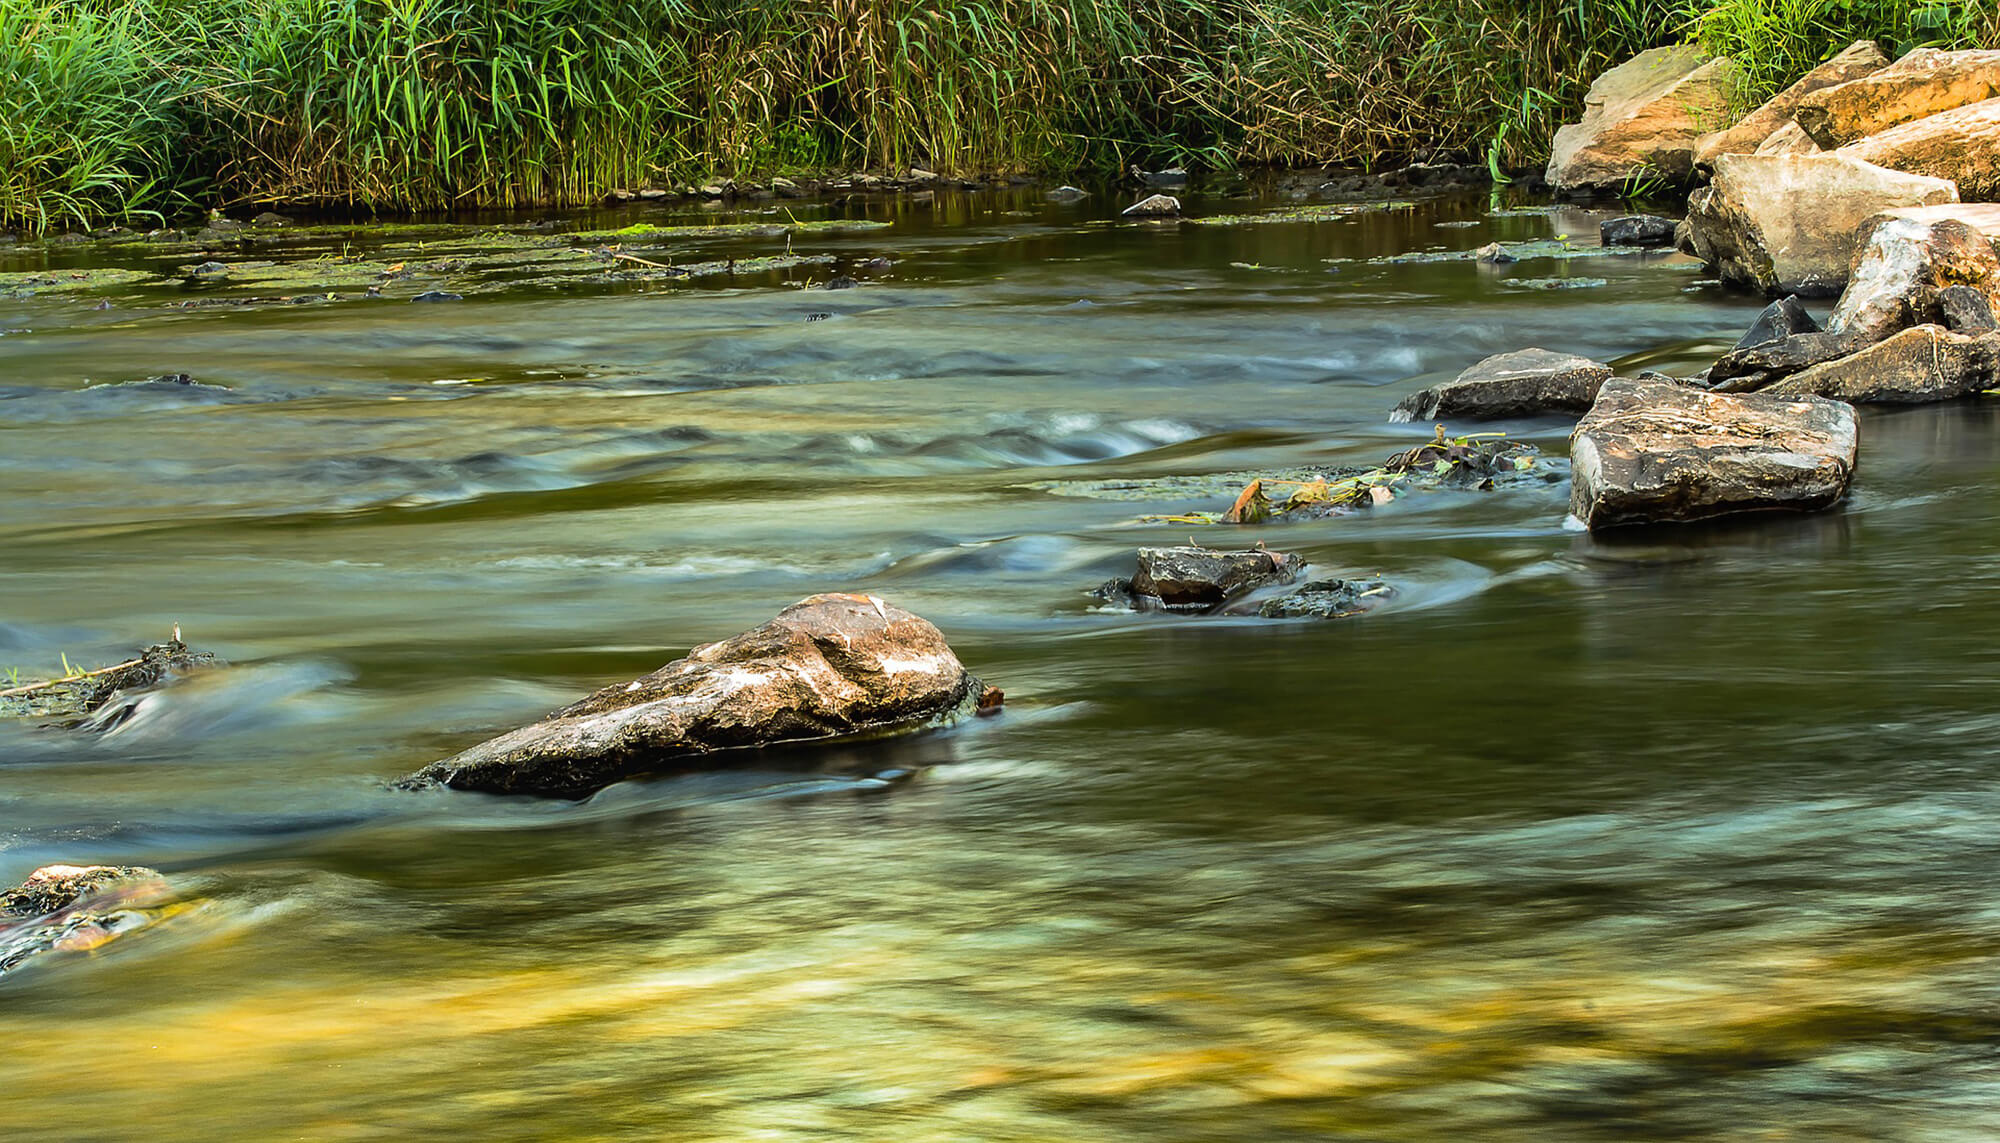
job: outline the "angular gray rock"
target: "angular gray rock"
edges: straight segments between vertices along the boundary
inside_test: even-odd
[[[1466,369],[1453,380],[1420,390],[1401,401],[1390,414],[1391,422],[1459,418],[1484,419],[1582,413],[1591,406],[1601,385],[1614,374],[1610,366],[1583,357],[1535,348],[1491,356]]]
[[[1831,59],[1813,70],[1729,128],[1703,137],[1695,144],[1696,163],[1709,164],[1716,155],[1726,153],[1756,153],[1779,132],[1796,125],[1791,120],[1800,100],[1813,92],[1869,75],[1888,65],[1890,61],[1873,40],[1856,42]]]
[[[1855,353],[1793,374],[1760,391],[1764,396],[1820,396],[1853,403],[1909,404],[1952,400],[1995,386],[1996,349],[2000,349],[2000,335],[1969,336],[1953,333],[1939,325],[1925,324],[1911,327]]]
[[[1263,618],[1345,618],[1365,613],[1393,599],[1398,592],[1382,580],[1352,580],[1331,579],[1314,581],[1301,585],[1294,593],[1263,602],[1256,613]]]
[[[1613,186],[1637,179],[1685,180],[1692,172],[1696,139],[1724,123],[1738,85],[1741,70],[1728,59],[1712,59],[1694,46],[1650,49],[1598,76],[1587,93],[1582,121],[1557,130],[1545,178],[1558,189]]]
[[[1592,531],[1623,525],[1695,521],[1733,513],[1764,510],[1808,511],[1828,507],[1844,497],[1854,466],[1858,429],[1852,406],[1816,397],[1778,398],[1758,394],[1730,396],[1663,383],[1615,379],[1604,385],[1597,402],[1572,434],[1572,515]]]
[[[1737,348],[1726,354],[1711,368],[1707,376],[1708,388],[1716,392],[1736,393],[1760,390],[1781,379],[1818,365],[1848,356],[1870,343],[1863,335],[1820,332],[1790,335]]]
[[[936,627],[909,612],[868,595],[824,594],[793,604],[764,625],[723,641],[695,647],[688,655],[630,683],[612,685],[531,724],[425,767],[402,784],[407,788],[435,785],[491,792],[577,798],[630,775],[656,770],[693,768],[716,751],[825,741],[918,728],[948,717],[977,697],[982,686],[962,665]]]
[[[1939,300],[1942,290],[1952,286],[1969,286],[1991,299],[2000,298],[2000,258],[1990,237],[1965,220],[1936,210],[1893,212],[1872,222],[1864,232],[1865,246],[1853,269],[1851,280],[1826,324],[1829,331],[1860,334],[1871,340],[1880,340],[1910,326],[1943,322]]]
[[[1600,224],[1601,243],[1606,246],[1645,247],[1663,247],[1673,245],[1677,224],[1676,220],[1652,215],[1629,215],[1606,220]]]
[[[1937,301],[1942,323],[1949,331],[1976,336],[1995,331],[2000,325],[1996,319],[1992,299],[1979,290],[1966,286],[1950,286],[1938,292]]]
[[[1740,350],[1799,334],[1820,332],[1820,326],[1800,302],[1796,295],[1788,295],[1767,306],[1734,348]]]
[[[1723,279],[1767,292],[1825,296],[1839,293],[1865,236],[1867,220],[1895,208],[1957,203],[1957,189],[1949,181],[1884,169],[1843,154],[1818,153],[1779,155],[1721,154],[1714,159],[1714,181],[1689,196],[1688,214],[1693,252],[1712,265]]]

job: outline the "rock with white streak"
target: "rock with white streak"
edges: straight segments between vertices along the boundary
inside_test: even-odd
[[[1940,301],[1943,291],[1955,286],[1971,287],[1990,299],[2000,299],[2000,255],[1983,223],[2000,228],[2000,205],[1961,205],[1956,208],[1890,212],[1864,228],[1866,245],[1856,263],[1851,280],[1828,321],[1827,330],[1879,341],[1911,326],[1944,322]]]
[[[2000,335],[1970,336],[1949,331],[1940,325],[1924,324],[1911,327],[1846,357],[1819,364],[1785,378],[1760,391],[1764,395],[1796,396],[1813,395],[1855,403],[1904,404],[1935,402],[1961,398],[1995,385],[1996,347],[2000,347]]]
[[[491,792],[577,798],[635,773],[699,768],[715,753],[734,749],[814,743],[914,729],[946,719],[978,700],[981,690],[934,625],[909,612],[867,595],[824,594],[794,604],[763,625],[723,641],[695,647],[688,655],[632,682],[609,686],[545,718],[430,765],[402,783],[409,789],[435,785]]]

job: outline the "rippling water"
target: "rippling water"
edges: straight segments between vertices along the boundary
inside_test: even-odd
[[[1595,232],[1595,216],[1457,199],[1321,222],[1205,228],[1114,225],[1115,194],[1056,208],[1028,192],[849,205],[893,228],[792,240],[856,270],[858,289],[800,289],[826,266],[677,284],[507,287],[427,307],[386,300],[172,310],[175,292],[140,286],[0,299],[0,668],[110,661],[175,624],[235,666],[151,697],[115,732],[89,740],[0,727],[0,884],[51,861],[154,864],[174,880],[181,905],[153,929],[0,980],[0,1130],[24,1138],[884,1140],[1989,1139],[2000,1133],[2000,789],[1994,782],[2000,425],[1981,403],[1864,414],[1861,475],[1842,510],[1603,543],[1562,530],[1564,486],[1415,494],[1369,514],[1233,533],[1403,586],[1398,602],[1361,620],[1323,624],[1105,614],[1083,592],[1189,528],[1136,520],[1216,503],[1062,496],[1047,483],[1375,462],[1431,432],[1384,416],[1422,377],[1532,343],[1643,365],[1696,364],[1747,326],[1756,302],[1717,291],[1679,256],[1383,265],[1383,255]],[[830,588],[875,591],[939,623],[970,667],[1009,692],[1007,714],[948,733],[616,786],[579,805],[389,791],[384,780]],[[190,261],[142,249],[9,253],[0,268]],[[689,239],[682,260],[772,254],[784,238]],[[1279,206],[1221,192],[1190,197],[1198,214]],[[1561,456],[1567,424],[1505,426]],[[1552,292],[1506,285],[1568,274],[1604,285]],[[290,251],[299,258],[379,240],[365,231]],[[214,388],[120,383],[180,371]]]

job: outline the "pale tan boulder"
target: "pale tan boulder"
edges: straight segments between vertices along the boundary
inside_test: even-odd
[[[1830,153],[1784,155],[1717,155],[1711,185],[1690,195],[1687,218],[1693,250],[1727,280],[1766,291],[1821,296],[1837,294],[1844,285],[1870,219],[1893,208],[1958,202],[1956,187],[1947,180],[1889,170],[1846,156]]]
[[[1962,200],[1991,201],[2000,197],[2000,98],[1994,98],[1911,121],[1841,148],[1838,153],[1895,170],[1950,179],[1957,183]]]
[[[1793,118],[1824,149],[1836,149],[1908,122],[2000,96],[2000,51],[1947,51],[1917,48],[1887,67],[1861,78],[1813,92],[1799,99]]]
[[[1804,132],[1793,123],[1793,112],[1804,97],[1816,91],[1861,78],[1887,66],[1891,62],[1873,40],[1860,40],[1810,72],[1729,128],[1702,137],[1695,146],[1696,163],[1708,163],[1717,155],[1725,153],[1763,153],[1762,146],[1780,131],[1790,128],[1793,135],[1804,138]],[[1800,150],[1794,141],[1787,139],[1787,150]]]
[[[1661,178],[1678,182],[1692,174],[1695,140],[1727,122],[1730,105],[1740,82],[1740,69],[1728,59],[1711,59],[1698,47],[1675,47],[1650,49],[1599,76],[1588,93],[1583,121],[1563,127],[1556,134],[1546,179],[1554,186],[1566,189],[1612,186],[1636,179]]]
[[[1880,341],[1914,325],[1944,322],[1940,294],[1954,286],[1972,287],[1990,300],[2000,300],[2000,258],[1991,233],[1957,215],[1968,214],[2000,229],[2000,207],[1959,206],[1949,213],[1942,210],[1895,212],[1871,221],[1862,229],[1866,244],[1855,264],[1850,281],[1826,324],[1829,332],[1859,335],[1870,341]]]
[[[1818,152],[1821,148],[1795,122],[1789,122],[1774,132],[1760,143],[1753,153],[1760,155],[1801,154]]]

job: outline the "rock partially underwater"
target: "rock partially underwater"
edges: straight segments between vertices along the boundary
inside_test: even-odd
[[[1340,618],[1364,613],[1394,597],[1395,590],[1380,580],[1322,579],[1301,583],[1308,564],[1300,555],[1261,548],[1230,550],[1183,546],[1138,550],[1135,574],[1107,581],[1091,592],[1093,597],[1138,611],[1167,611],[1188,614],[1253,614],[1267,618]],[[1295,590],[1271,594],[1296,584]]]
[[[165,895],[166,883],[158,872],[144,867],[51,865],[37,870],[20,886],[0,894],[0,974],[8,973],[34,958],[52,953],[89,951],[149,923],[152,918],[140,909]]]
[[[0,717],[50,719],[63,726],[76,727],[89,718],[94,729],[108,729],[115,724],[115,715],[100,715],[121,692],[151,687],[193,671],[222,665],[214,654],[192,651],[177,638],[145,648],[137,658],[96,670],[74,674],[57,679],[0,690]]]
[[[711,754],[734,749],[816,743],[920,729],[970,709],[985,688],[961,663],[934,625],[909,612],[868,595],[822,594],[795,603],[761,626],[726,640],[696,647],[688,655],[636,680],[605,688],[536,722],[429,765],[402,783],[407,789],[438,785],[467,790],[575,798],[639,773],[699,768]]]

